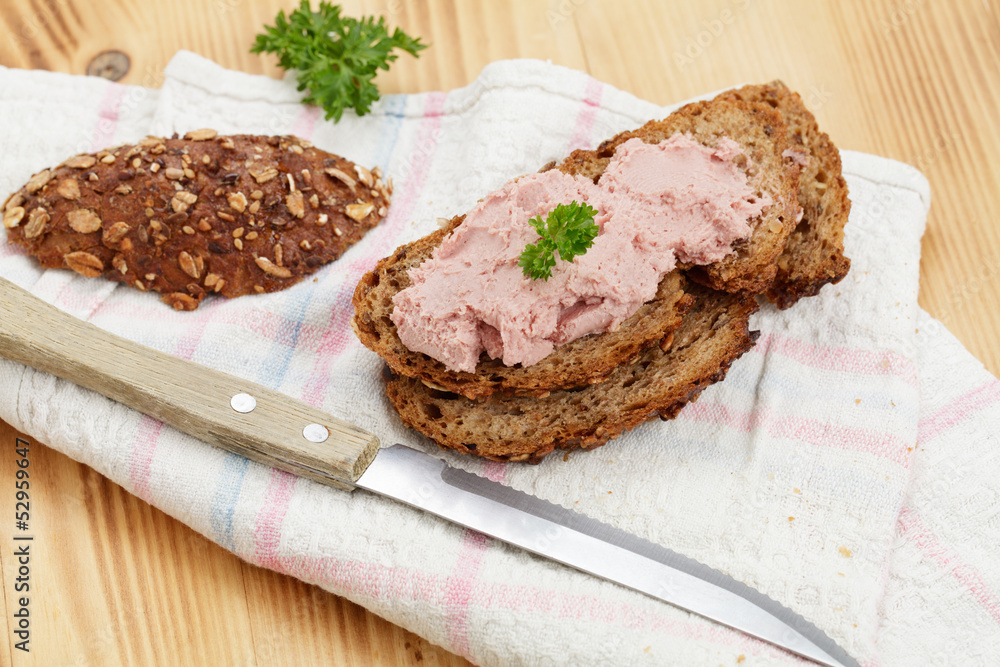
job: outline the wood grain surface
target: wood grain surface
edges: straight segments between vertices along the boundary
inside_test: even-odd
[[[943,323],[995,374],[1000,373],[1000,212],[1000,124],[1000,9],[995,1],[861,0],[817,2],[714,0],[695,3],[653,0],[368,0],[342,3],[347,14],[376,14],[433,44],[418,60],[403,56],[378,82],[385,93],[447,89],[466,84],[491,60],[520,57],[540,58],[585,71],[612,85],[661,104],[732,85],[780,78],[801,94],[838,147],[880,154],[916,165],[930,180],[934,199],[921,257],[920,304]],[[32,653],[15,650],[11,624],[15,606],[12,514],[16,465],[13,430],[0,423],[0,560],[4,586],[1,664],[31,665],[146,664],[264,665],[465,664],[462,660],[340,598],[294,580],[247,564],[78,463],[31,440],[33,543]],[[131,59],[123,83],[159,86],[163,67],[178,49],[192,50],[234,69],[280,77],[274,57],[249,54],[252,38],[278,11],[299,4],[290,0],[4,0],[0,5],[0,65],[84,74],[101,52],[118,49]],[[106,61],[92,67],[113,72]]]

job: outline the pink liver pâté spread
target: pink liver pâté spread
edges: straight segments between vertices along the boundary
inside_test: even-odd
[[[465,220],[424,263],[409,272],[411,285],[394,296],[392,319],[405,346],[439,360],[451,370],[473,372],[483,350],[508,365],[537,363],[558,346],[586,335],[613,330],[655,295],[660,280],[680,261],[704,264],[718,261],[731,252],[732,243],[750,236],[750,222],[771,205],[770,197],[756,195],[734,158],[743,154],[737,142],[723,137],[716,148],[706,147],[681,133],[655,145],[632,138],[619,146],[598,183],[552,170],[515,179],[482,200],[468,213]],[[549,280],[533,280],[524,275],[517,262],[526,245],[539,239],[527,220],[575,200],[594,206],[600,232],[589,251],[568,263],[558,258]]]

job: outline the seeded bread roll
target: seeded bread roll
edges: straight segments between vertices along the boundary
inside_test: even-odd
[[[618,146],[632,138],[638,138],[647,143],[658,143],[679,132],[688,134],[705,145],[715,146],[723,136],[738,142],[748,159],[741,158],[751,186],[759,195],[768,194],[773,198],[771,207],[751,222],[751,235],[747,240],[735,243],[731,255],[711,265],[693,267],[682,264],[691,277],[717,290],[736,292],[761,293],[770,286],[777,272],[775,262],[783,249],[789,234],[795,226],[799,210],[797,195],[798,166],[781,155],[790,147],[783,118],[767,104],[718,99],[688,104],[662,120],[650,121],[639,129],[622,133],[604,142],[596,150],[577,150],[553,167],[564,172],[597,180],[604,171]]]
[[[475,373],[450,371],[440,362],[424,354],[407,349],[400,340],[395,326],[389,318],[393,308],[392,297],[410,284],[407,272],[426,260],[450,232],[463,222],[464,216],[455,218],[440,230],[398,249],[362,278],[354,295],[355,314],[351,321],[355,333],[364,344],[381,356],[395,373],[417,378],[433,386],[476,399],[498,392],[523,395],[542,395],[554,389],[580,386],[601,381],[616,367],[651,345],[668,337],[678,327],[692,300],[683,291],[684,280],[679,271],[672,272],[661,281],[656,296],[614,331],[584,337],[563,345],[539,362],[530,366],[505,366],[499,359],[490,359],[484,352]]]
[[[355,314],[352,323],[361,342],[381,356],[395,374],[417,378],[431,386],[478,400],[497,392],[507,395],[541,396],[553,390],[571,388],[603,381],[613,369],[657,343],[669,344],[670,334],[677,328],[690,303],[683,293],[684,281],[677,270],[667,275],[661,282],[657,295],[613,332],[591,335],[561,346],[536,365],[507,367],[483,354],[474,373],[449,371],[442,363],[426,355],[405,349],[389,316],[393,310],[392,297],[409,285],[408,271],[423,262],[464,217],[454,218],[445,228],[399,249],[381,262],[360,281],[354,297]],[[605,169],[617,145],[634,136],[653,144],[682,131],[705,145],[716,147],[723,136],[735,140],[747,155],[737,158],[757,196],[769,195],[774,204],[752,223],[752,238],[737,251],[747,258],[737,267],[746,273],[721,286],[734,290],[759,291],[767,287],[774,273],[772,245],[779,251],[797,213],[796,168],[788,164],[780,154],[788,148],[780,115],[765,105],[753,105],[742,102],[719,101],[687,105],[667,118],[615,137],[596,151],[576,151],[561,163],[545,166],[596,180]],[[719,268],[717,273],[729,275],[729,269]]]
[[[209,292],[229,297],[285,289],[339,256],[385,216],[392,190],[376,169],[369,170],[294,137],[217,136],[214,130],[197,130],[181,138],[149,138],[136,144],[71,158],[60,165],[36,174],[4,203],[3,218],[9,242],[23,248],[47,268],[69,268],[87,277],[103,276],[140,289],[160,292],[164,301],[178,310],[193,310]]]
[[[539,461],[555,449],[591,449],[604,444],[652,417],[673,419],[684,405],[696,399],[705,387],[724,378],[732,362],[753,346],[758,333],[749,331],[748,318],[758,308],[755,300],[749,296],[718,292],[696,285],[690,286],[696,299],[666,352],[656,345],[632,362],[618,367],[605,381],[579,389],[553,391],[545,397],[508,397],[495,395],[484,401],[473,401],[453,393],[433,389],[418,380],[393,374],[388,368],[384,374],[387,394],[403,422],[445,448],[500,461]]]
[[[806,107],[798,93],[792,92],[779,80],[768,84],[748,86],[721,94],[720,99],[735,99],[769,104],[781,114],[787,125],[792,151],[790,158],[802,162],[799,178],[798,200],[803,212],[803,217],[788,237],[782,254],[778,257],[776,278],[766,293],[767,298],[781,309],[786,309],[803,297],[816,295],[824,285],[838,283],[850,270],[850,261],[844,254],[844,229],[851,207],[847,185],[842,175],[840,154],[828,135],[819,130],[815,117]]]

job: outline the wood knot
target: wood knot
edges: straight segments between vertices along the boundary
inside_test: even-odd
[[[130,66],[130,58],[124,53],[117,50],[108,50],[100,53],[91,60],[86,69],[86,74],[90,76],[95,76],[107,79],[113,81],[117,81],[121,79],[128,73]]]

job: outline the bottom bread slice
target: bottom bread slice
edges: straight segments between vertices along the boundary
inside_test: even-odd
[[[499,461],[539,461],[555,449],[595,449],[652,417],[672,419],[707,386],[724,378],[732,362],[752,347],[759,333],[749,331],[749,316],[758,309],[752,296],[722,293],[695,285],[690,290],[696,299],[666,351],[657,346],[614,371],[604,382],[575,389],[556,390],[543,397],[507,397],[498,395],[479,401],[430,387],[413,378],[395,375],[386,367],[384,374],[387,395],[404,423],[446,448]]]

